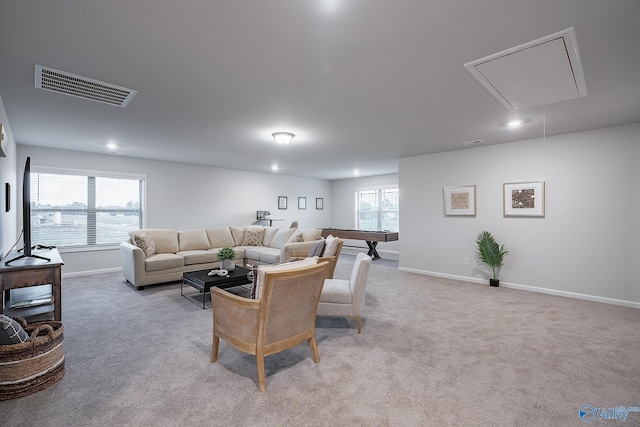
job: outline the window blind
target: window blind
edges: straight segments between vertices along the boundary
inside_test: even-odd
[[[143,199],[145,180],[144,176],[119,176],[107,173],[62,171],[58,172],[41,171],[34,168],[31,175],[31,212],[32,244],[62,247],[83,247],[116,245],[127,239],[130,230],[143,228]]]

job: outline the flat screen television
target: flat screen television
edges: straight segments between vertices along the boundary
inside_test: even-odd
[[[5,262],[6,265],[23,258],[33,258],[50,261],[50,259],[33,253],[34,246],[32,246],[31,237],[31,182],[30,161],[30,157],[27,157],[25,164],[23,178],[22,200],[23,228],[23,243],[24,245],[22,250],[23,254],[10,260]],[[51,247],[41,247],[45,249],[51,249]]]

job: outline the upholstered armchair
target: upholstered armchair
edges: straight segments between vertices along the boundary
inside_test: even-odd
[[[232,346],[239,350],[256,356],[259,385],[260,392],[266,390],[264,357],[293,347],[305,341],[309,341],[311,348],[313,361],[318,364],[320,360],[315,335],[316,313],[328,263],[324,262],[316,264],[314,258],[297,263],[307,263],[305,267],[295,268],[296,262],[267,267],[259,266],[258,275],[263,281],[259,285],[257,300],[240,297],[218,288],[211,288],[211,294],[213,313],[213,339],[211,355],[211,363],[216,362],[219,348],[219,339],[222,339]],[[312,259],[314,264],[308,264]]]
[[[318,306],[317,315],[322,316],[343,316],[352,318],[357,321],[358,333],[361,333],[361,317],[364,311],[365,305],[365,293],[366,283],[371,262],[371,257],[363,253],[359,253],[356,258],[351,275],[349,280],[337,279],[327,279],[325,280]]]

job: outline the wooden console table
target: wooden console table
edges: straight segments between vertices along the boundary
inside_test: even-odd
[[[37,258],[22,258],[9,265],[4,264],[6,260],[10,260],[21,254],[14,252],[10,253],[5,259],[0,266],[0,314],[4,313],[5,305],[9,291],[8,290],[50,284],[52,288],[52,292],[54,308],[54,320],[61,321],[61,268],[63,264],[62,259],[57,249],[36,250],[33,253],[51,260],[47,261]]]

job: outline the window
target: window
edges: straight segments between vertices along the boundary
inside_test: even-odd
[[[33,168],[31,176],[31,226],[33,244],[52,245],[59,247],[91,247],[116,245],[127,239],[129,230],[143,228],[143,198],[145,178],[139,175],[131,176],[116,175],[105,173],[65,171],[51,171],[44,168]]]
[[[378,231],[380,230],[399,231],[399,191],[397,187],[384,188],[360,190],[356,192],[356,228],[360,230]]]

